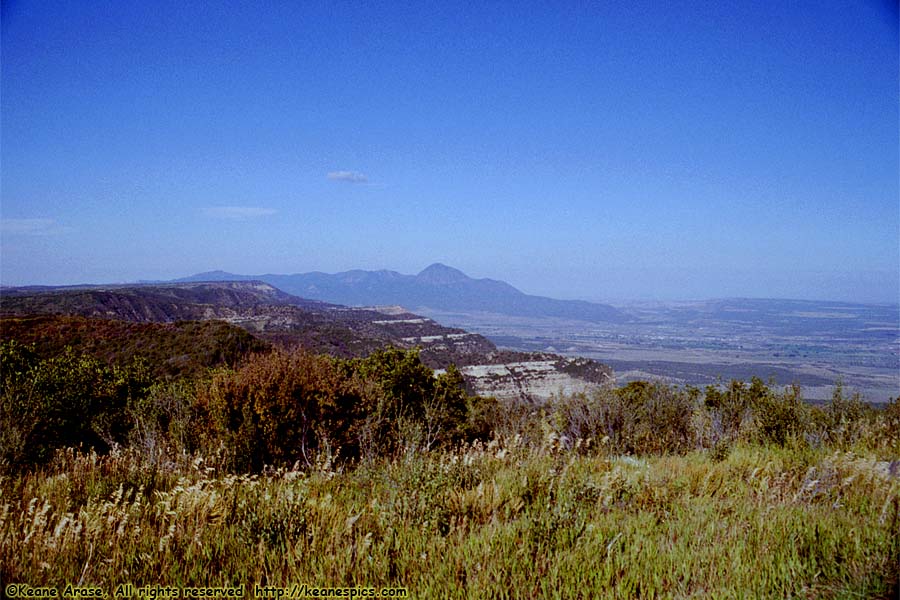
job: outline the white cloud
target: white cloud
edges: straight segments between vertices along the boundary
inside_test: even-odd
[[[327,178],[331,180],[357,184],[364,183],[368,183],[368,179],[367,176],[361,173],[352,171],[335,171],[327,173]]]
[[[215,218],[235,220],[247,220],[272,215],[278,212],[274,209],[261,207],[235,206],[214,206],[205,208],[204,207],[203,212],[206,216]]]
[[[71,227],[59,225],[54,219],[40,218],[6,218],[0,220],[0,232],[9,235],[28,235],[32,236],[53,235],[64,233],[72,230]]]

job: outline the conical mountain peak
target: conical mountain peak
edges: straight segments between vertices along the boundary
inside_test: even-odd
[[[471,280],[468,276],[459,270],[440,263],[434,263],[419,273],[416,277],[417,281],[438,285],[444,285],[462,282]]]

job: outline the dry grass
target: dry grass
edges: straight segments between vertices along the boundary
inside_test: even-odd
[[[146,459],[122,450],[103,457],[65,452],[44,472],[0,480],[0,575],[4,582],[26,582],[32,585],[146,583],[174,585],[283,584],[406,586],[414,597],[610,597],[887,597],[896,594],[900,531],[900,481],[895,468],[874,454],[738,445],[722,460],[712,460],[705,450],[684,455],[640,458],[582,454],[561,448],[551,437],[538,447],[515,438],[438,453],[418,454],[337,473],[327,463],[307,472],[281,470],[257,476],[224,475],[198,458],[149,471]]]

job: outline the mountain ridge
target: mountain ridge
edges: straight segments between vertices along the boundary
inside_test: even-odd
[[[418,310],[475,311],[527,317],[558,317],[593,322],[620,322],[628,319],[623,312],[609,305],[579,300],[563,300],[527,294],[504,281],[489,278],[475,279],[457,269],[441,263],[433,263],[414,276],[388,270],[370,271],[359,269],[330,274],[317,271],[305,273],[285,274],[244,275],[212,270],[172,281],[177,282],[191,282],[225,280],[259,280],[270,284],[288,293],[305,298],[350,306],[401,305],[414,312]]]
[[[403,348],[422,347],[423,358],[433,367],[444,367],[451,362],[461,364],[497,350],[493,343],[479,335],[440,325],[432,320],[394,308],[354,308],[296,297],[258,280],[93,286],[87,288],[30,290],[12,288],[3,290],[0,317],[15,318],[37,315],[77,316],[94,319],[112,319],[135,323],[169,323],[218,320],[238,326],[267,341],[289,347],[299,344],[311,350],[343,357],[365,355],[377,348],[392,344]]]

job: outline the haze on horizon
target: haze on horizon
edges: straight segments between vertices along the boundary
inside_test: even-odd
[[[388,269],[411,274],[438,260],[473,276],[505,280],[525,292],[561,298],[608,299],[692,299],[742,296],[897,303],[900,299],[900,121],[897,4],[886,0],[827,2],[800,6],[689,2],[678,6],[651,2],[571,4],[364,6],[343,2],[220,6],[169,2],[3,2],[0,62],[0,282],[4,285],[98,283],[174,278],[216,269],[245,274]]]

